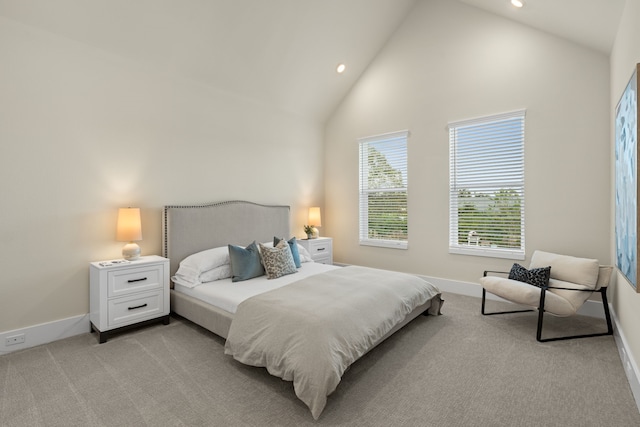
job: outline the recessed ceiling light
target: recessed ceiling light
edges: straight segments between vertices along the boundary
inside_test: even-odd
[[[345,64],[339,64],[336,69],[337,73],[343,73],[346,69],[346,68]]]
[[[524,6],[524,2],[521,0],[511,0],[511,4],[516,7],[520,8]]]

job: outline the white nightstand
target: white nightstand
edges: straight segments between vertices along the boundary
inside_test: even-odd
[[[99,333],[99,342],[104,343],[111,334],[143,324],[159,321],[169,325],[170,302],[169,295],[169,259],[154,255],[141,257],[137,260],[128,262],[120,260],[90,263],[90,312],[91,330]]]
[[[326,237],[319,237],[314,239],[303,239],[298,241],[310,254],[312,258],[315,262],[326,264],[333,264],[332,245],[332,238]]]

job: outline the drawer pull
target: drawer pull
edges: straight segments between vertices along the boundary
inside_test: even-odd
[[[327,248],[318,248],[317,251],[320,252],[325,250]]]
[[[146,281],[147,279],[147,277],[143,277],[145,278],[136,279],[132,279],[127,281],[129,283],[133,283],[137,282]]]
[[[133,307],[128,307],[128,310],[134,310],[140,308],[146,307],[148,304],[146,303],[141,305]]]

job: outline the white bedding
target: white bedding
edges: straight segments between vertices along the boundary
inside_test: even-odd
[[[230,278],[202,284],[192,288],[176,284],[173,286],[175,291],[185,294],[234,314],[239,304],[243,301],[253,296],[281,287],[299,280],[306,277],[336,269],[342,268],[337,266],[305,261],[296,273],[269,280],[266,275],[240,282],[232,282]]]

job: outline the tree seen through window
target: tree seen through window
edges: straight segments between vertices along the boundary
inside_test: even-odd
[[[480,246],[485,246],[503,248],[521,248],[521,220],[522,210],[520,193],[512,189],[502,189],[492,194],[463,189],[458,192],[458,243],[463,245],[470,244],[476,244]],[[473,241],[469,237],[473,235]]]
[[[407,240],[407,194],[406,187],[403,182],[402,171],[392,167],[385,156],[373,146],[369,146],[367,156],[369,169],[368,180],[369,189],[368,200],[369,213],[368,218],[368,234],[370,238],[377,238],[393,240]]]

